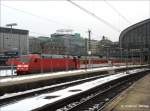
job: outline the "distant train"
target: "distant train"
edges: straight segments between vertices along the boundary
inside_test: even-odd
[[[97,67],[104,66],[108,66],[108,62],[109,61],[107,59],[103,59],[98,57],[77,57],[62,55],[47,55],[29,54],[30,55],[26,55],[19,57],[21,58],[12,59],[8,60],[7,64],[12,64],[16,65],[16,71],[18,75],[25,74],[44,72],[50,72],[64,70],[70,70],[84,68]],[[111,59],[113,60],[109,60],[110,61],[112,61],[109,64],[110,65],[114,63],[120,63],[120,61],[116,59]]]

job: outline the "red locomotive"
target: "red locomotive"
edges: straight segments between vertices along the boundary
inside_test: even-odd
[[[35,73],[42,72],[48,72],[53,71],[66,70],[75,69],[79,69],[80,65],[79,60],[75,57],[59,55],[43,55],[41,56],[37,54],[31,54],[23,56],[20,57],[20,61],[17,65],[17,69],[16,70],[17,74]]]
[[[98,57],[81,57],[79,58],[70,56],[62,55],[47,55],[29,54],[30,55],[26,55],[19,57],[21,58],[12,59],[9,61],[8,62],[9,64],[13,64],[12,63],[16,65],[16,71],[18,75],[22,74],[37,73],[42,72],[40,73],[49,72],[64,70],[68,70],[77,69],[98,67],[109,66],[113,64],[119,63],[120,65],[120,60],[118,59],[112,59],[108,61],[107,59],[103,59]]]

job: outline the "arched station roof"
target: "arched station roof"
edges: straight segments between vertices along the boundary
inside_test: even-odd
[[[121,45],[122,39],[126,36],[124,35],[128,33],[128,32],[133,30],[145,24],[150,23],[150,19],[145,19],[147,20],[144,20],[133,25],[132,25],[121,32],[120,36],[119,37],[120,46],[122,47]]]

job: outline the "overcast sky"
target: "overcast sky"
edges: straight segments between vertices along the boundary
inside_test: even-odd
[[[111,40],[114,41],[118,41],[120,32],[129,26],[140,21],[150,18],[150,0],[134,0],[130,1],[130,0],[125,1],[125,0],[121,1],[117,0],[109,0],[106,2],[101,0],[97,0],[91,1],[93,0],[85,1],[87,0],[81,1],[75,0],[74,2],[79,5],[83,7],[93,13],[100,18],[113,25],[116,28],[112,28],[99,20],[86,13],[80,9],[69,2],[67,1],[54,1],[48,0],[50,1],[18,1],[20,0],[14,1],[8,1],[2,0],[1,3],[1,26],[4,26],[9,23],[14,23],[14,22],[18,24],[19,25],[14,27],[16,28],[29,30],[31,36],[50,36],[50,34],[55,33],[57,29],[72,29],[75,31],[73,32],[81,33],[82,37],[87,37],[87,30],[91,28],[92,34],[92,38],[95,39],[100,40],[104,34],[106,36]],[[117,14],[120,13],[121,15]],[[120,17],[123,16],[124,18]]]

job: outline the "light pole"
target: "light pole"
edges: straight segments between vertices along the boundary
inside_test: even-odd
[[[141,47],[140,52],[140,65],[142,65],[143,56],[143,52]]]
[[[122,43],[122,39],[120,39],[120,45],[119,43],[120,47],[120,53],[121,55],[120,54],[121,59],[121,63],[123,63],[123,52]]]
[[[123,63],[123,48],[120,48],[120,50],[121,56],[120,54],[121,58],[121,63]]]
[[[107,45],[106,49],[107,51],[107,55],[106,58],[107,56],[107,61],[109,61],[109,47]]]
[[[106,56],[107,62],[108,64],[109,60],[109,52],[110,48],[109,50],[110,46],[104,45],[102,45],[103,49],[107,51],[103,54],[107,54],[104,56]]]
[[[88,38],[89,36],[88,41],[88,50],[89,62],[89,68],[91,68],[91,57],[90,59],[91,55],[91,30],[88,30]]]
[[[12,29],[13,26],[17,26],[17,24],[16,23],[12,23],[10,24],[6,24],[6,26],[12,28],[10,30],[11,32],[10,31],[11,35],[11,39],[12,37],[12,33],[13,35]],[[12,59],[11,64],[11,73],[13,77],[13,64],[14,64]]]
[[[134,51],[135,50],[131,49],[131,53],[132,65],[134,65]]]

